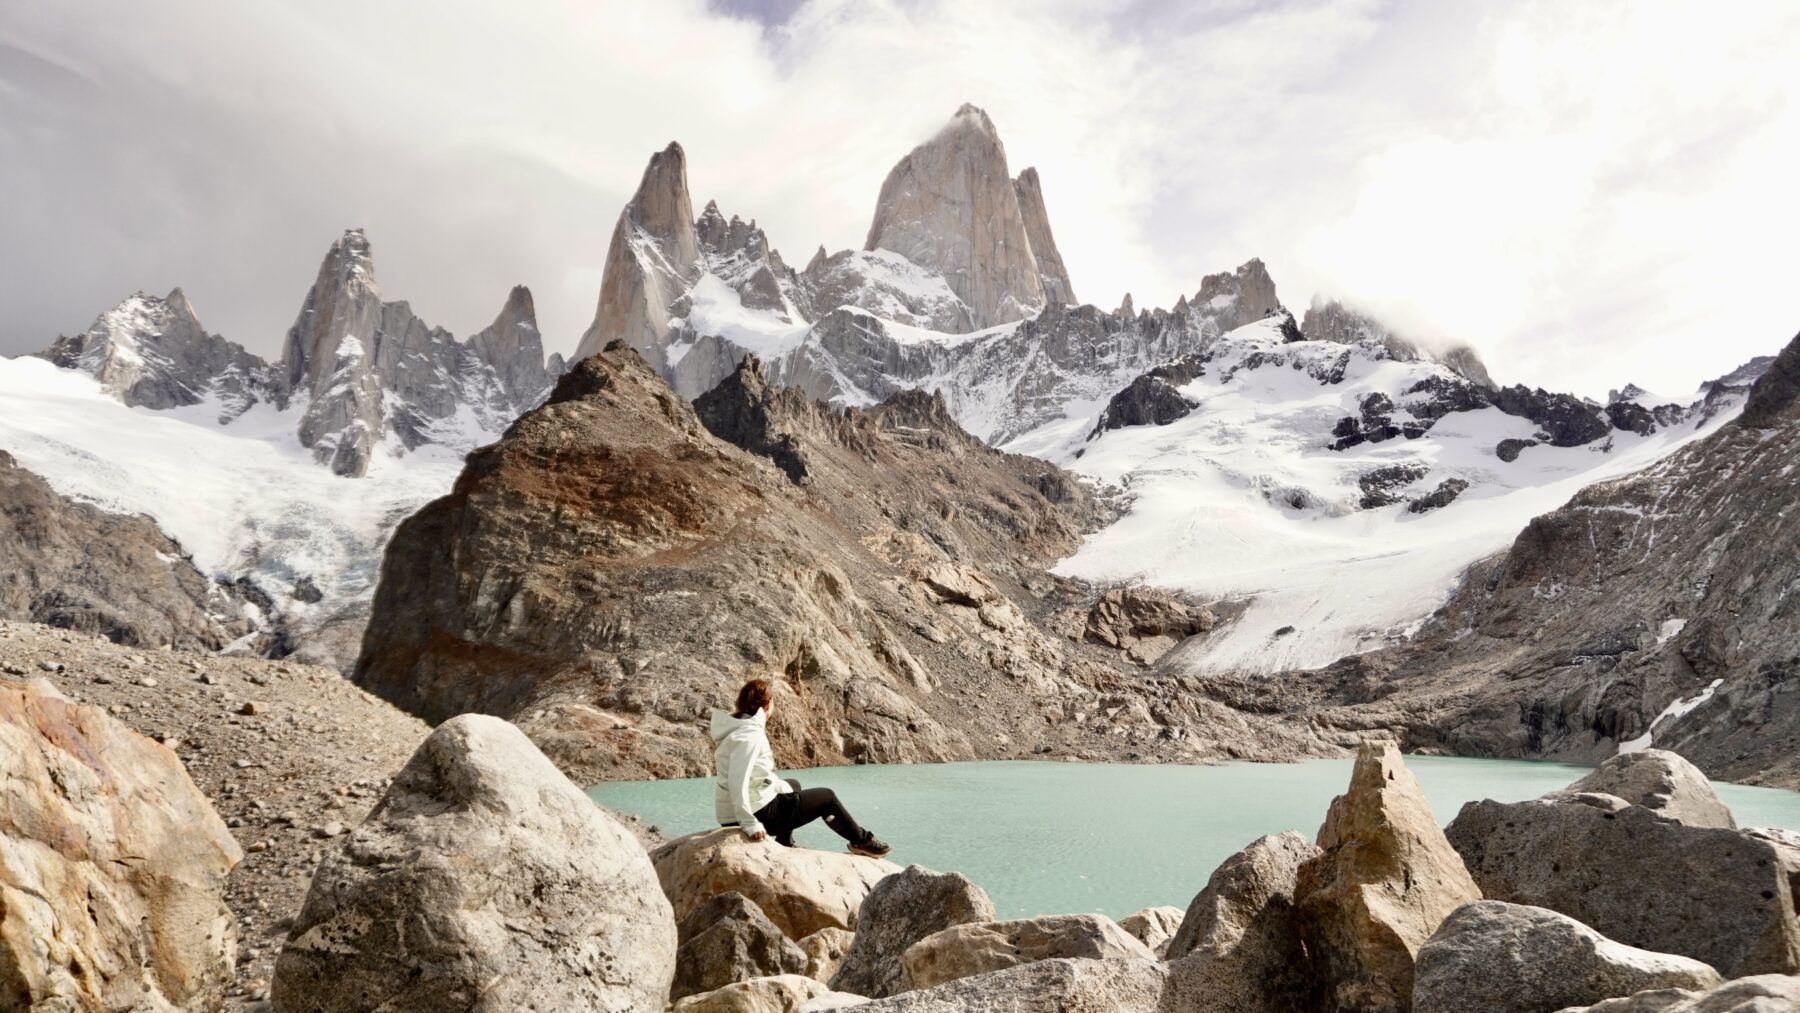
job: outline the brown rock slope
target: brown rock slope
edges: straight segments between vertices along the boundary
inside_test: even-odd
[[[474,452],[453,492],[402,524],[390,546],[356,677],[361,684],[429,720],[473,710],[513,717],[576,778],[696,775],[710,769],[711,746],[700,729],[709,709],[726,703],[743,679],[760,676],[780,681],[771,734],[784,765],[967,758],[1021,748],[1059,718],[1043,712],[1069,696],[1090,697],[1119,654],[1047,634],[1028,612],[1053,585],[1040,568],[1072,547],[1099,509],[1084,489],[1049,464],[993,451],[953,425],[940,399],[909,392],[869,410],[840,411],[768,388],[753,359],[695,407],[677,396],[635,352],[616,344],[568,373],[546,405],[520,419],[500,443]]]
[[[166,536],[149,517],[109,513],[57,493],[42,478],[19,466],[11,455],[0,450],[0,618],[37,622],[100,635],[126,645],[217,649],[249,629],[238,614],[239,602],[198,572],[179,545]]]
[[[1413,643],[1260,684],[1214,684],[1214,695],[1247,709],[1286,709],[1328,736],[1359,729],[1393,729],[1409,750],[1440,749],[1462,754],[1600,759],[1650,732],[1655,746],[1680,753],[1717,779],[1800,786],[1800,468],[1800,338],[1794,339],[1752,390],[1741,418],[1637,474],[1590,486],[1564,506],[1531,521],[1508,551],[1475,565],[1456,594]],[[1664,713],[1679,700],[1693,707],[1684,713]]]

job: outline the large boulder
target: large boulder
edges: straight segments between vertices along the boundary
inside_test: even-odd
[[[1018,920],[957,925],[928,936],[906,949],[902,956],[905,990],[924,989],[946,982],[1030,962],[1058,958],[1125,958],[1155,960],[1154,952],[1108,917],[1096,914],[1064,914]]]
[[[221,897],[226,876],[243,854],[173,752],[135,733],[97,708],[72,703],[42,680],[26,683],[0,682],[0,1008],[50,1011],[207,1010],[220,1008],[234,971],[236,927]]]
[[[377,1009],[390,1013],[450,1009],[581,1009],[615,1012],[664,1008],[673,976],[677,941],[676,924],[647,856],[632,834],[590,801],[513,725],[496,717],[465,715],[446,721],[425,740],[363,824],[323,859],[276,966],[272,998],[279,1013],[333,1013]]]
[[[857,917],[856,934],[847,956],[830,983],[834,989],[873,998],[890,996],[904,988],[904,955],[909,947],[932,934],[957,925],[995,921],[996,911],[986,892],[959,873],[937,873],[915,865],[878,883],[866,896]]]
[[[808,963],[807,953],[782,933],[753,902],[736,891],[715,896],[693,910],[680,923],[675,975],[670,997],[674,999],[711,991],[732,983],[770,976],[805,973]]]
[[[1455,910],[1418,952],[1413,998],[1414,1013],[1537,1013],[1657,988],[1707,989],[1721,983],[1714,968],[1691,958],[1639,949],[1614,942],[1575,920],[1547,909],[1483,900]]]
[[[1736,824],[1728,807],[1719,799],[1705,775],[1691,763],[1675,753],[1656,748],[1617,754],[1603,762],[1592,772],[1570,785],[1565,791],[1570,794],[1593,793],[1617,796],[1629,803],[1657,811],[1665,817],[1688,826],[1734,828]]]
[[[1728,977],[1800,970],[1800,930],[1782,844],[1739,830],[1681,825],[1656,812],[1609,795],[1582,794],[1515,803],[1480,801],[1467,804],[1446,831],[1487,898],[1557,910],[1621,943],[1654,951],[1680,954],[1706,962]]]
[[[725,985],[714,990],[680,999],[673,1006],[673,1013],[794,1013],[810,1001],[832,994],[827,986],[812,978],[797,974],[782,974],[755,978]]]
[[[854,1006],[858,1013],[1127,1013],[1164,1013],[1176,1009],[1211,1009],[1203,1006],[1167,1004],[1168,969],[1159,962],[1140,960],[1051,959],[1024,964],[990,973],[959,979],[934,988],[912,991]],[[848,1004],[826,1009],[848,1009]]]
[[[1322,853],[1301,865],[1296,886],[1296,902],[1316,984],[1328,1008],[1403,1011],[1410,1007],[1416,953],[1452,910],[1482,897],[1463,862],[1442,833],[1423,794],[1392,741],[1368,741],[1359,746],[1349,791],[1333,800],[1317,840]]]
[[[736,828],[721,828],[674,839],[649,854],[657,875],[678,919],[684,919],[696,908],[718,894],[737,891],[754,903],[789,939],[800,939],[828,926],[855,931],[860,906],[876,884],[901,868],[880,859],[801,848],[786,848],[770,841],[752,842]]]
[[[1305,952],[1294,897],[1300,866],[1320,854],[1319,848],[1295,831],[1262,837],[1221,864],[1189,907],[1178,932],[1167,947],[1165,958],[1178,964],[1172,970],[1184,994],[1193,996],[1196,1007],[1277,1013],[1291,1009],[1305,999],[1309,985]]]
[[[1761,975],[1737,979],[1705,992],[1674,989],[1661,989],[1642,992],[1632,996],[1610,999],[1591,1006],[1566,1008],[1559,1013],[1791,1013],[1800,1008],[1800,977],[1784,975]]]
[[[1164,905],[1144,908],[1119,920],[1119,926],[1148,947],[1159,957],[1164,956],[1184,920],[1184,912],[1180,908]]]

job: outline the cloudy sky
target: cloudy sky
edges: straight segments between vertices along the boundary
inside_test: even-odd
[[[0,21],[0,354],[40,348],[133,291],[185,287],[207,326],[264,353],[275,352],[331,239],[350,225],[369,229],[383,291],[461,335],[488,323],[514,282],[531,285],[552,347],[571,350],[591,317],[610,229],[650,153],[676,138],[688,149],[694,198],[759,221],[789,260],[861,244],[886,169],[967,100],[986,108],[1004,136],[1013,170],[1039,167],[1054,228],[1079,296],[1111,308],[1128,289],[1139,306],[1167,305],[1206,275],[1260,255],[1296,313],[1318,295],[1345,297],[1419,336],[1472,342],[1499,378],[1598,395],[1627,379],[1671,393],[1779,346],[1800,327],[1800,5],[1784,2],[1341,0],[1334,2],[1012,0],[659,0],[655,3],[344,0],[6,0]]]

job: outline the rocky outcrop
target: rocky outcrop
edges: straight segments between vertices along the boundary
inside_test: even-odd
[[[1419,949],[1453,910],[1483,896],[1461,859],[1440,830],[1424,796],[1393,743],[1376,740],[1360,745],[1348,791],[1333,801],[1317,839],[1322,853],[1307,860],[1299,869],[1294,900],[1307,946],[1314,984],[1328,1008],[1405,1011],[1411,1007],[1415,962]]]
[[[1014,189],[1023,219],[1026,236],[1040,272],[1040,280],[1047,302],[1070,306],[1078,302],[1066,267],[1055,244],[1037,170],[1027,166],[1013,182]]]
[[[216,650],[250,630],[237,595],[200,574],[182,548],[164,534],[149,517],[114,514],[58,494],[43,479],[19,466],[10,454],[0,450],[0,555],[7,563],[0,571],[0,617],[36,622],[102,636],[125,645]]]
[[[619,216],[610,241],[595,318],[577,348],[575,359],[585,359],[618,340],[635,349],[659,369],[668,368],[664,350],[672,305],[699,276],[700,245],[687,183],[685,152],[678,143],[673,142],[651,157],[636,192]]]
[[[1041,570],[1105,512],[1086,489],[1045,462],[997,452],[956,427],[943,400],[914,391],[870,409],[846,412],[767,387],[752,361],[702,406],[718,435],[630,349],[617,348],[577,364],[545,406],[523,417],[500,443],[472,452],[455,490],[402,524],[390,544],[356,678],[365,687],[433,721],[472,709],[516,718],[562,766],[584,781],[641,776],[697,776],[711,771],[712,755],[697,722],[751,676],[771,677],[779,687],[770,736],[783,766],[969,758],[996,731],[1056,732],[1042,715],[1105,670],[1104,652],[1054,636],[1014,602],[1031,600],[1020,581],[1053,586]],[[996,597],[976,609],[938,597],[923,577],[946,563],[980,573]],[[979,686],[979,707],[963,699]]]
[[[1155,960],[1157,955],[1140,940],[1104,915],[1090,914],[1047,915],[1018,920],[957,925],[929,935],[908,947],[902,955],[903,983],[900,991],[929,988],[950,981],[1035,961],[1062,958]]]
[[[1736,824],[1730,810],[1719,798],[1704,774],[1679,755],[1665,750],[1647,748],[1617,755],[1604,761],[1593,771],[1569,785],[1564,795],[1603,794],[1617,797],[1630,804],[1655,811],[1664,817],[1687,826],[1735,828]]]
[[[1678,954],[1704,961],[1726,976],[1800,971],[1800,924],[1779,844],[1733,829],[1681,825],[1658,812],[1609,795],[1583,794],[1516,803],[1480,801],[1467,804],[1446,831],[1486,898],[1558,911],[1621,943],[1657,952]]]
[[[545,357],[542,336],[538,326],[532,294],[524,285],[517,285],[510,292],[500,312],[488,327],[472,335],[467,342],[468,349],[478,361],[492,369],[500,389],[514,409],[514,415],[537,405],[547,397],[556,377],[562,372],[560,356]]]
[[[1485,900],[1463,906],[1451,914],[1418,953],[1413,998],[1414,1013],[1461,1013],[1475,1009],[1504,1013],[1555,1010],[1652,989],[1706,989],[1721,983],[1717,971],[1698,960],[1626,946],[1607,939],[1578,921],[1545,909]]]
[[[1794,407],[1800,396],[1800,335],[1796,335],[1754,383],[1738,421],[1741,426],[1755,430],[1767,430],[1783,428],[1792,424],[1796,414]]]
[[[1701,992],[1682,989],[1654,989],[1633,996],[1609,999],[1591,1006],[1565,1009],[1559,1013],[1784,1013],[1800,1007],[1800,977],[1781,975],[1758,975],[1727,982],[1715,988]]]
[[[798,940],[797,944],[805,954],[807,962],[804,972],[807,976],[823,982],[829,981],[833,977],[847,955],[854,938],[853,933],[848,930],[833,926],[821,929]]]
[[[1348,344],[1366,341],[1381,345],[1398,361],[1437,361],[1472,383],[1491,389],[1497,386],[1474,350],[1466,345],[1451,346],[1442,350],[1402,337],[1370,316],[1334,300],[1314,302],[1300,321],[1300,331],[1309,340]]]
[[[679,924],[675,974],[670,993],[671,1000],[712,991],[732,983],[776,975],[805,973],[809,956],[765,916],[757,904],[735,891],[714,896],[693,909]]]
[[[833,989],[873,998],[890,996],[907,988],[905,956],[911,947],[925,938],[954,926],[995,921],[995,910],[985,891],[958,873],[935,873],[915,865],[880,881],[865,898],[859,911],[851,950],[829,984]]]
[[[272,996],[277,1011],[438,1010],[449,1008],[645,1010],[664,1007],[675,967],[677,927],[653,870],[638,841],[576,788],[513,726],[497,719],[469,714],[443,723],[420,747],[368,818],[323,859],[277,963]]]
[[[827,928],[856,931],[859,908],[874,886],[900,869],[891,863],[841,853],[786,848],[749,840],[735,828],[722,828],[675,839],[655,848],[650,857],[663,891],[670,900],[677,919],[684,922],[715,897],[735,892],[757,907],[788,939],[802,939]]]
[[[183,289],[177,288],[162,298],[138,292],[99,317],[85,333],[71,337],[60,337],[40,355],[60,367],[85,372],[99,380],[103,387],[127,405],[159,410],[198,404],[211,398],[219,404],[219,422],[230,422],[259,401],[286,404],[288,388],[284,375],[241,346],[205,331]]]
[[[1190,304],[1195,313],[1207,320],[1214,334],[1221,334],[1266,317],[1286,313],[1277,296],[1274,283],[1261,259],[1253,259],[1241,265],[1234,272],[1206,275]]]
[[[118,1011],[219,1009],[233,977],[237,938],[235,922],[222,899],[226,877],[243,853],[172,751],[135,733],[97,708],[72,703],[47,683],[0,681],[0,1006],[7,1009]]]
[[[1250,1013],[1277,1013],[1304,1005],[1310,998],[1307,957],[1294,900],[1300,866],[1321,854],[1315,845],[1294,831],[1260,838],[1222,863],[1190,905],[1164,956],[1176,965],[1184,993],[1194,997],[1200,1008],[1234,1009]]]
[[[1184,913],[1180,908],[1165,905],[1144,908],[1119,920],[1119,926],[1148,947],[1159,958],[1165,955],[1183,921]]]
[[[1212,630],[1216,622],[1214,614],[1204,607],[1190,606],[1164,591],[1142,586],[1113,588],[1102,595],[1089,612],[1084,635],[1087,639],[1124,651],[1131,660],[1144,665],[1153,664],[1186,638]]]
[[[1047,303],[1041,273],[997,131],[985,112],[965,103],[945,127],[894,165],[883,184],[864,249],[888,249],[938,274],[971,310],[976,329],[1019,320],[1035,313]],[[1041,230],[1048,239],[1047,217]]]
[[[853,1001],[853,997],[834,995],[826,985],[812,978],[796,974],[781,974],[737,982],[706,993],[681,999],[672,1006],[672,1013],[795,1013],[803,1008],[815,1008],[814,1003],[822,998]]]
[[[1027,963],[991,973],[960,979],[934,988],[908,992],[852,1007],[862,1013],[1036,1013],[1040,1011],[1067,1011],[1071,1013],[1164,1013],[1171,1009],[1204,1007],[1167,1005],[1168,973],[1160,963],[1142,960],[1053,959]],[[843,1005],[818,1011],[851,1008]]]

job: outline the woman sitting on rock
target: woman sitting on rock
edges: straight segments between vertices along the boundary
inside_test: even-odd
[[[739,692],[734,713],[713,710],[709,735],[715,744],[715,811],[721,826],[737,826],[753,841],[764,841],[771,833],[779,844],[793,848],[793,831],[819,818],[847,842],[850,853],[878,857],[888,854],[890,847],[858,825],[830,788],[802,788],[797,780],[776,778],[774,756],[764,730],[773,701],[769,682],[759,679],[747,682]]]

